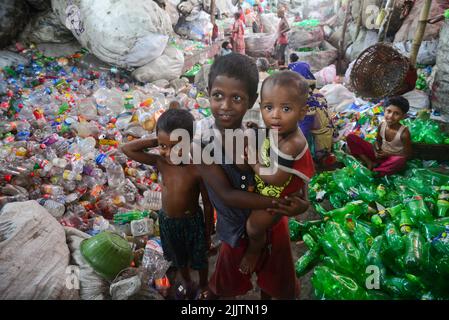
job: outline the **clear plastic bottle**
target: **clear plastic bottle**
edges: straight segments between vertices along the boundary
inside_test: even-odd
[[[16,130],[16,122],[9,122],[5,121],[7,122],[1,122],[0,125],[0,133],[4,133],[11,132],[15,130]]]
[[[64,204],[53,200],[51,199],[38,199],[39,204],[45,208],[53,217],[57,218],[61,218],[64,214],[66,209]]]
[[[77,101],[79,115],[81,115],[87,119],[88,120],[93,120],[98,118],[97,109],[95,104],[91,97],[87,97],[89,98],[84,98]]]
[[[50,184],[45,184],[41,186],[41,189],[43,193],[53,195],[64,195],[64,190],[62,186],[58,186]]]
[[[123,169],[121,165],[117,163],[113,162],[107,166],[106,171],[107,178],[109,187],[112,188],[117,189],[124,185],[125,183],[125,177]]]

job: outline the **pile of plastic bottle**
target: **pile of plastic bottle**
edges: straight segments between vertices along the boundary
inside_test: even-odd
[[[131,81],[126,72],[115,68],[96,68],[84,63],[84,53],[78,53],[70,57],[48,58],[32,48],[22,50],[21,54],[28,60],[28,64],[7,67],[0,71],[0,208],[8,202],[36,200],[64,225],[73,227],[94,234],[111,227],[107,221],[112,221],[116,214],[150,211],[160,207],[160,187],[156,168],[131,161],[118,149],[120,144],[138,138],[151,136],[157,119],[173,100],[179,102],[182,108],[190,109],[196,120],[209,115],[207,98],[198,98],[195,87],[185,93],[177,92],[172,88],[160,88],[150,84],[141,86]]]
[[[312,178],[309,189],[311,202],[323,219],[301,223],[291,218],[289,225],[292,241],[302,239],[308,248],[307,252],[297,261],[295,266],[298,278],[314,268],[312,279],[316,297],[320,299],[447,299],[449,290],[447,281],[449,274],[449,175],[439,173],[433,169],[439,166],[435,161],[425,162],[418,160],[409,161],[405,174],[379,178],[373,177],[373,173],[352,157],[337,151],[338,159],[345,164],[344,168],[331,172],[324,172]],[[322,206],[322,201],[329,201],[334,210],[325,211]]]

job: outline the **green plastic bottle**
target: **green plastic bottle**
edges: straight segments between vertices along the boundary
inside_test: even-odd
[[[400,230],[403,234],[407,234],[411,232],[412,222],[408,216],[406,210],[401,210],[400,221]]]
[[[307,233],[302,236],[304,237],[302,237],[305,244],[308,248],[309,250],[313,251],[317,251],[319,247],[318,243],[315,240],[310,234]]]
[[[325,254],[332,258],[339,266],[349,274],[359,274],[362,267],[362,255],[360,251],[354,243],[349,235],[339,224],[332,221],[326,222],[324,235],[320,239],[320,243]]]
[[[432,240],[442,234],[445,230],[447,228],[443,225],[445,224],[440,223],[436,220],[433,222],[421,224],[421,231],[426,240],[429,242],[434,241]]]
[[[443,255],[449,256],[449,228],[446,228],[442,233],[433,239],[431,243],[433,248],[440,254]]]
[[[323,237],[323,232],[321,228],[317,225],[313,225],[308,228],[308,233],[315,239],[321,239],[322,235]]]
[[[412,223],[416,225],[420,222],[428,222],[433,220],[433,216],[432,215],[425,204],[422,197],[420,195],[416,195],[411,198],[406,200],[405,203],[405,207],[412,222]]]
[[[139,220],[149,216],[149,212],[147,211],[142,211],[135,210],[127,212],[115,214],[113,220],[115,224],[125,224],[130,222],[134,220]]]
[[[288,223],[290,240],[293,241],[298,241],[300,237],[300,231],[299,222],[293,218],[290,218]]]
[[[438,197],[437,206],[437,216],[440,218],[446,217],[449,211],[449,186],[442,186],[440,189],[440,193]]]
[[[388,245],[395,254],[402,254],[404,249],[404,243],[402,237],[396,227],[394,223],[390,222],[386,224],[384,234]]]
[[[381,200],[384,198],[385,198],[386,194],[387,194],[385,186],[383,184],[379,184],[376,189],[376,193],[380,201]]]
[[[374,239],[374,233],[370,225],[364,222],[350,217],[347,221],[348,221],[347,225],[351,226],[353,231],[352,230],[353,235],[352,236],[363,255],[367,254],[373,243]]]
[[[396,277],[387,277],[383,284],[383,289],[389,293],[396,298],[409,299],[413,299],[419,297],[419,285],[413,282],[406,278]]]
[[[420,233],[416,230],[412,230],[405,238],[405,247],[404,262],[406,270],[411,273],[416,273],[421,271],[422,267],[422,261],[424,252],[424,248],[423,246],[424,240]]]
[[[296,275],[298,278],[303,276],[313,268],[319,260],[319,255],[318,251],[308,250],[296,261],[295,265],[295,269]]]
[[[357,200],[349,203],[344,206],[344,207],[332,210],[324,213],[324,218],[325,220],[330,219],[337,222],[341,223],[345,223],[345,218],[348,214],[352,214],[356,217],[362,214],[362,213],[366,213],[368,209],[367,205],[362,201],[361,200]]]
[[[370,265],[378,267],[380,274],[380,280],[381,284],[384,280],[386,275],[386,270],[382,262],[381,252],[382,248],[382,244],[384,240],[384,236],[380,235],[382,236],[377,236],[374,240],[372,245],[367,255],[366,254],[365,262],[366,266],[370,266]]]
[[[369,298],[368,293],[352,279],[350,277],[343,275],[328,267],[324,266],[317,266],[315,269],[311,280],[317,297],[322,299],[343,300],[365,300]]]
[[[293,218],[289,218],[289,232],[291,241],[298,241],[301,237],[301,235],[307,233],[312,226],[320,226],[323,222],[323,220],[309,220],[311,221],[300,222]]]

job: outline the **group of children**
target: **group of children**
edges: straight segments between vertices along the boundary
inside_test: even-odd
[[[247,145],[243,155],[234,145],[231,151],[224,147],[219,163],[188,163],[175,164],[172,158],[174,154],[181,157],[185,149],[177,148],[178,140],[170,139],[170,134],[177,129],[184,129],[189,135],[191,144],[204,148],[213,140],[225,141],[225,134],[239,130],[262,130],[262,128],[246,128],[242,122],[246,112],[253,106],[258,98],[259,73],[255,61],[244,55],[233,53],[217,58],[211,67],[208,80],[208,92],[213,116],[195,123],[189,111],[177,108],[168,110],[159,117],[156,128],[157,139],[140,139],[121,146],[122,150],[129,158],[143,163],[157,166],[162,178],[162,209],[159,213],[160,234],[165,257],[178,269],[187,289],[187,298],[214,299],[221,297],[229,298],[245,294],[252,288],[251,275],[257,273],[257,283],[261,291],[261,298],[294,299],[298,297],[299,286],[295,274],[288,229],[288,218],[304,213],[309,207],[307,184],[314,173],[314,164],[307,141],[297,123],[306,117],[309,85],[303,77],[294,71],[282,71],[265,78],[260,91],[260,109],[266,131],[265,139],[257,149],[258,159],[255,163],[248,160],[251,146]],[[398,144],[396,134],[402,142],[407,139],[408,131],[396,126],[405,109],[394,105],[386,109],[386,123],[380,136],[380,151],[376,151],[375,156],[388,157]],[[211,234],[214,229],[213,209],[217,212],[216,233],[221,243],[214,271],[208,280],[208,256]],[[211,129],[215,134],[194,139],[194,132],[200,128]],[[348,138],[350,150],[365,160],[371,158],[353,146],[361,146],[359,142],[352,144]],[[199,271],[199,289],[194,285],[188,268]],[[148,153],[147,149],[159,146],[159,154]],[[268,174],[265,169],[269,167],[277,169]],[[403,149],[405,158],[409,150],[408,146]],[[203,205],[203,210],[199,203],[200,194]]]

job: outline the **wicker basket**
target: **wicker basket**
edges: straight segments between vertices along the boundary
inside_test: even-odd
[[[392,45],[385,43],[379,43],[368,48],[361,53],[355,62],[350,75],[350,85],[355,93],[363,98],[374,99],[383,98],[396,92],[400,89],[409,70],[410,63],[408,58],[404,56],[392,47]]]

